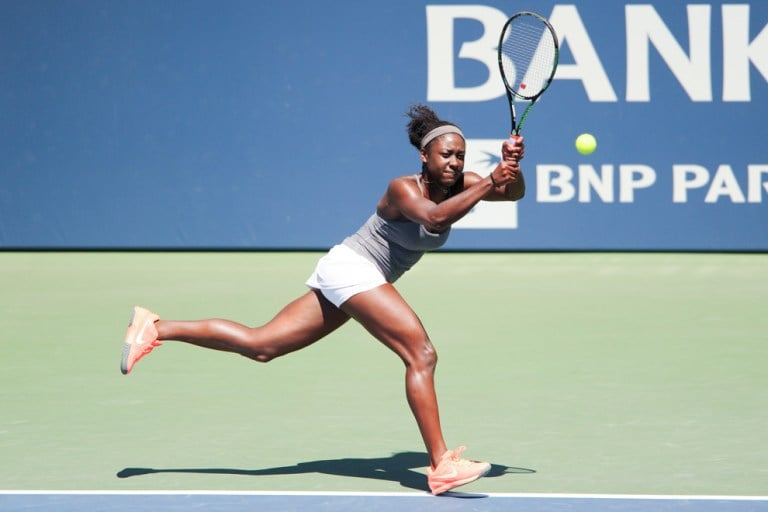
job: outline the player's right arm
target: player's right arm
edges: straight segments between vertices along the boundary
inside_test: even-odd
[[[462,192],[437,203],[423,196],[414,178],[406,176],[394,179],[390,183],[384,196],[379,204],[378,211],[379,215],[388,220],[409,220],[423,225],[428,231],[438,233],[444,231],[467,214],[477,203],[485,198],[494,189],[490,177],[482,178],[473,173],[478,178],[470,187],[466,187]]]

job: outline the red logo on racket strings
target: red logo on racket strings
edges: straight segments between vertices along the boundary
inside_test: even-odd
[[[525,89],[526,88],[526,84],[525,83],[521,83],[520,86],[521,89]]]

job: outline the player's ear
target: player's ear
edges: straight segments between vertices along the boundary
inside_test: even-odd
[[[427,162],[427,153],[426,149],[421,149],[420,152],[420,157],[422,162],[425,163]]]

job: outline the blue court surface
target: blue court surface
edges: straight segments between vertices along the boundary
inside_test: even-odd
[[[451,493],[436,497],[427,494],[411,493],[375,493],[243,492],[168,491],[142,492],[80,491],[0,491],[0,510],[4,512],[31,511],[55,511],[59,512],[100,511],[111,512],[186,511],[195,509],[215,512],[255,510],[262,511],[332,511],[336,512],[379,511],[418,511],[565,512],[768,512],[768,496],[662,496],[640,495],[568,495],[546,494],[485,494]]]

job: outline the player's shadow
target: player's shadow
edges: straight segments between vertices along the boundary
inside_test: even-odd
[[[150,474],[169,473],[220,474],[229,475],[258,476],[291,475],[316,473],[347,477],[364,478],[397,482],[403,487],[419,490],[428,490],[424,473],[416,470],[424,468],[428,463],[427,454],[422,452],[401,452],[388,457],[376,458],[349,458],[301,462],[291,466],[256,469],[216,468],[153,468],[129,467],[117,472],[117,478],[127,478]],[[520,474],[535,473],[533,469],[519,468],[496,464],[492,464],[491,470],[485,477],[499,477],[505,474],[516,473]]]

